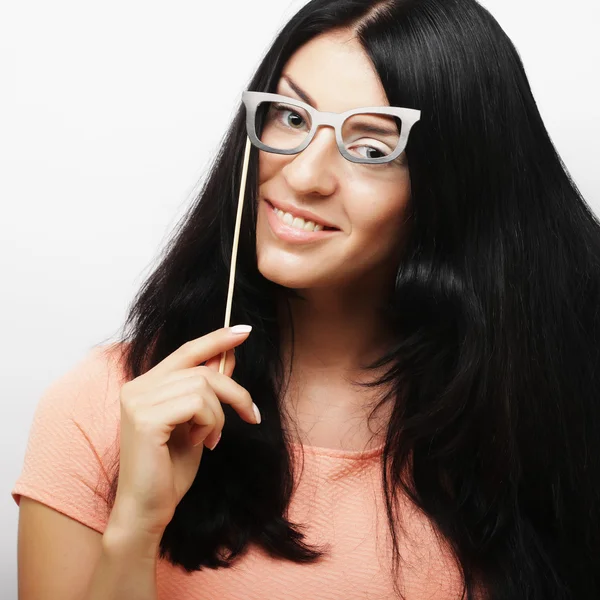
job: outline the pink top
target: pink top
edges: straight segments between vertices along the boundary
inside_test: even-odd
[[[289,516],[292,522],[304,524],[308,543],[330,544],[330,552],[320,562],[302,565],[271,558],[255,546],[231,569],[205,570],[191,574],[160,559],[157,569],[158,596],[160,600],[364,600],[385,600],[395,598],[391,580],[390,546],[387,522],[380,482],[379,449],[361,452],[305,447],[305,466],[299,486],[291,502]],[[101,533],[105,530],[109,511],[106,501],[107,471],[118,452],[114,443],[117,438],[120,414],[119,391],[124,379],[112,346],[100,346],[90,351],[79,363],[49,386],[40,399],[31,428],[23,469],[11,493],[18,505],[21,494],[35,499]],[[448,550],[438,539],[427,520],[405,500],[401,510],[401,588],[407,600],[453,600],[460,597],[461,583],[459,572]]]

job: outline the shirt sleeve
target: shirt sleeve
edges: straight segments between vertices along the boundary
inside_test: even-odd
[[[43,393],[36,408],[30,429],[22,471],[11,492],[13,498],[18,505],[23,495],[42,503],[103,534],[109,516],[108,497],[111,477],[118,463],[119,428],[120,412],[119,394],[122,383],[119,354],[113,346],[96,346],[67,372],[53,382]]]

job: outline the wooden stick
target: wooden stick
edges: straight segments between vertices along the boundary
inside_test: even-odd
[[[229,327],[230,323],[233,293],[236,267],[240,228],[246,183],[251,144],[250,140],[247,136],[246,142],[239,194],[232,253],[231,260],[228,291],[224,327]],[[221,358],[219,372],[224,373],[226,358],[226,352],[223,352]]]

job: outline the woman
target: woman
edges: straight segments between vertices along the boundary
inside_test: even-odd
[[[250,92],[275,93],[289,100],[260,105],[265,96],[246,94],[203,189],[162,262],[135,299],[121,344],[99,348],[50,389],[38,407],[23,474],[12,493],[20,503],[19,561],[21,600],[332,598],[461,598],[546,600],[596,598],[600,592],[600,450],[599,445],[600,227],[558,157],[541,119],[516,49],[493,18],[473,0],[312,0],[283,28],[250,83]],[[232,318],[239,328],[221,329],[245,136],[256,136],[250,162]],[[338,128],[312,126],[321,118],[369,106],[399,111],[349,118]],[[227,372],[219,373],[220,353],[227,352]]]

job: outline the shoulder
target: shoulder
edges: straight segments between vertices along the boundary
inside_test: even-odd
[[[48,386],[39,399],[31,426],[22,470],[12,492],[16,503],[23,494],[46,505],[102,532],[108,516],[108,498],[112,474],[119,457],[120,390],[125,380],[123,365],[123,344],[112,344],[92,348],[77,362]]]
[[[120,389],[125,380],[123,365],[124,344],[116,344],[95,346],[86,352],[84,356],[65,372],[55,379],[46,389],[39,400],[34,420],[38,421],[42,419],[47,424],[62,420],[71,420],[87,428],[103,430],[110,429],[117,424],[119,417],[119,397]]]

